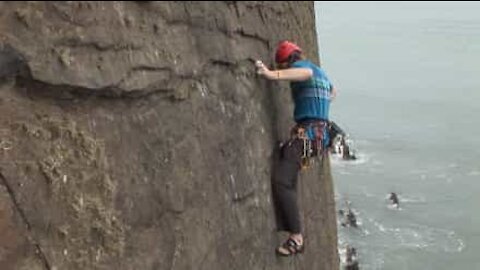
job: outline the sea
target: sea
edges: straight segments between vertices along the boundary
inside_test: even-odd
[[[314,2],[321,65],[339,92],[331,107],[331,118],[346,132],[357,159],[348,162],[337,155],[332,155],[332,172],[334,180],[337,211],[349,207],[355,214],[359,224],[357,228],[340,226],[342,216],[338,215],[338,248],[343,262],[345,258],[345,248],[348,244],[356,249],[360,269],[413,270],[480,269],[480,47],[480,2],[329,2]],[[400,201],[399,208],[391,207],[387,198],[390,192],[397,193]]]

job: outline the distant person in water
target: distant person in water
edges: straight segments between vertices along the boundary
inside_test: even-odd
[[[399,206],[399,200],[397,194],[395,192],[391,192],[389,195],[388,199],[390,200],[392,206],[396,207],[397,209]]]
[[[350,246],[351,245],[347,245],[346,248],[346,257],[345,270],[359,270],[359,264],[357,258],[357,253],[355,248]]]

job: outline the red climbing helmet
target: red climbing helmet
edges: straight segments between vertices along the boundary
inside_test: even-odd
[[[294,52],[302,52],[301,48],[297,45],[289,41],[285,40],[285,41],[280,42],[277,47],[275,58],[276,63],[281,63],[287,61],[290,55]]]

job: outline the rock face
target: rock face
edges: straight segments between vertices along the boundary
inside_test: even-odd
[[[252,60],[259,58],[271,64],[273,51],[278,41],[287,38],[298,42],[310,58],[318,62],[314,18],[313,2],[81,2],[0,2],[0,269],[38,270],[51,269],[199,269],[212,270],[235,269],[288,269],[323,270],[338,269],[337,240],[332,181],[328,159],[324,159],[301,177],[300,189],[307,248],[305,254],[292,258],[276,258],[274,248],[284,238],[276,232],[270,185],[275,142],[286,138],[291,122],[292,107],[287,84],[268,83],[256,76]]]

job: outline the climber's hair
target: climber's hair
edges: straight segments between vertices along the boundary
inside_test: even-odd
[[[287,61],[289,66],[293,64],[294,62],[304,59],[304,58],[301,52],[299,51],[295,51],[289,56]]]

